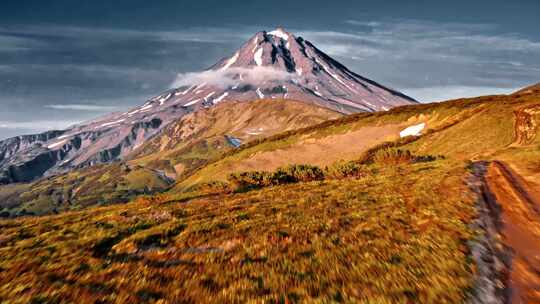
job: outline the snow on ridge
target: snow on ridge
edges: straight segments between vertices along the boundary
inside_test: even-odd
[[[321,62],[316,58],[314,58],[317,63],[322,66],[323,69],[332,77],[343,85],[350,90],[354,92],[356,91],[349,86],[342,80],[339,77],[339,76],[331,72],[329,67],[328,67],[322,62]]]
[[[264,98],[264,94],[262,92],[260,88],[257,88],[256,92],[260,99],[263,99]]]
[[[405,129],[400,132],[400,137],[402,138],[408,136],[418,136],[420,135],[422,130],[425,128],[426,124],[427,123],[419,123],[421,124],[414,125],[409,127]]]
[[[286,41],[288,41],[289,37],[289,35],[280,28],[277,29],[273,31],[267,33],[270,35],[275,36],[282,39]]]
[[[160,103],[160,105],[163,105],[165,101],[167,101],[172,95],[172,93],[169,93],[169,94],[164,97],[163,97],[158,100]]]
[[[239,53],[237,51],[234,56],[229,59],[225,65],[219,70],[225,70],[227,69],[235,63],[239,57]]]
[[[98,126],[98,128],[101,127],[105,127],[117,124],[122,122],[126,120],[124,119],[120,119],[118,120],[102,124]]]
[[[215,92],[212,92],[210,93],[205,97],[204,98],[205,101],[209,100],[207,99],[209,98],[215,94]]]
[[[202,99],[196,99],[194,100],[189,102],[183,105],[183,107],[187,107],[192,105],[195,104],[201,100]]]
[[[255,51],[258,45],[258,40],[260,39],[256,36],[253,42],[253,47],[252,52],[256,52]]]
[[[259,48],[254,55],[254,59],[255,61],[258,66],[262,66],[262,62],[263,48]]]
[[[224,98],[228,96],[230,94],[227,92],[223,93],[222,95],[215,99],[213,101],[214,104],[221,102]]]
[[[196,85],[193,85],[191,86],[180,94],[184,95],[188,92],[192,90],[192,89],[196,87]]]
[[[151,104],[147,105],[139,109],[139,111],[145,111],[153,107],[153,106],[154,105]]]
[[[134,110],[129,112],[126,114],[130,117],[135,114],[141,111],[141,109],[136,109]]]
[[[49,149],[53,149],[57,147],[62,146],[67,142],[67,140],[63,140],[49,145],[46,147]]]

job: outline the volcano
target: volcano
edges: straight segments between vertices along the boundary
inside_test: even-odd
[[[256,34],[231,56],[223,59],[205,71],[178,75],[173,88],[149,100],[142,105],[124,113],[115,113],[62,130],[49,131],[39,134],[14,137],[0,142],[0,184],[31,181],[38,178],[71,170],[122,159],[160,132],[164,127],[190,113],[228,101],[247,102],[263,99],[290,100],[300,101],[342,113],[385,111],[393,107],[416,103],[414,99],[354,73],[318,49],[310,42],[279,28],[269,32],[263,31]]]

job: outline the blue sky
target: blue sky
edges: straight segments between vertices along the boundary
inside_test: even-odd
[[[461,97],[510,92],[520,87],[540,81],[540,1],[469,0],[445,1],[315,1],[192,1],[84,0],[13,1],[3,0],[0,8],[0,138],[66,126],[114,111],[120,111],[139,104],[169,87],[177,74],[205,69],[223,57],[228,56],[255,32],[280,26],[306,39],[359,74],[394,88],[422,101],[435,101]]]

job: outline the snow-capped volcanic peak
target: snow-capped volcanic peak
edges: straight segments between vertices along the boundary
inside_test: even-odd
[[[210,84],[196,96],[185,96],[181,101],[188,105],[193,105],[191,101],[214,91],[216,96],[228,95],[218,101],[232,100],[247,101],[263,98],[286,98],[312,102],[341,112],[348,113],[363,111],[376,111],[387,110],[396,106],[414,103],[414,100],[400,93],[380,85],[353,72],[318,49],[311,43],[286,31],[282,27],[269,32],[263,31],[257,33],[230,57],[223,59],[204,73],[203,79],[211,79]],[[191,85],[196,83],[187,83]]]
[[[282,28],[278,28],[275,30],[267,33],[269,34],[269,35],[278,37],[286,41],[290,38],[289,37],[290,34],[283,30],[285,29]]]

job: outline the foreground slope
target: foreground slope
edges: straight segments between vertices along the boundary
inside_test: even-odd
[[[472,238],[472,231],[466,226],[474,215],[473,198],[459,177],[466,171],[460,168],[448,175],[447,164],[443,160],[402,166],[374,165],[365,168],[362,178],[323,181],[282,186],[240,194],[220,194],[193,198],[166,196],[138,200],[129,204],[66,213],[56,216],[0,221],[0,299],[5,300],[93,303],[97,300],[108,302],[217,303],[246,302],[252,301],[287,302],[321,301],[326,302],[462,302],[470,296],[469,291],[473,284],[473,265],[468,257],[466,241]]]

